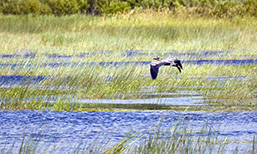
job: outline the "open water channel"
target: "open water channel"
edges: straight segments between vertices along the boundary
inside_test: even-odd
[[[91,148],[100,148],[105,147],[107,148],[119,142],[130,132],[133,134],[143,134],[142,139],[135,143],[139,144],[142,140],[147,139],[150,133],[154,133],[155,126],[159,121],[159,124],[166,134],[169,136],[171,128],[178,122],[178,131],[178,135],[182,135],[185,134],[192,139],[197,139],[199,135],[209,137],[214,139],[218,136],[221,143],[226,139],[224,153],[231,153],[235,152],[242,153],[250,153],[253,147],[256,146],[256,140],[254,144],[254,137],[257,136],[257,112],[239,113],[211,113],[189,112],[185,113],[181,112],[100,112],[67,112],[63,111],[59,112],[55,111],[37,111],[26,110],[22,111],[0,111],[0,150],[3,152],[7,152],[10,148],[14,152],[19,150],[19,149],[25,134],[27,141],[31,141],[32,138],[37,139],[33,142],[40,142],[39,147],[39,152],[53,146],[48,152],[52,151],[57,152],[65,151],[65,153],[71,153],[79,144],[80,147],[79,151],[85,151]],[[188,132],[183,132],[183,127],[187,127]],[[204,129],[208,133],[201,133]]]

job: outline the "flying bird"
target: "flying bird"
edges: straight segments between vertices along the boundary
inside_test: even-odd
[[[151,62],[150,65],[150,71],[152,79],[155,80],[157,78],[159,67],[161,67],[163,65],[172,66],[177,67],[180,73],[181,73],[181,69],[183,69],[181,62],[181,61],[174,57],[169,57],[165,59],[161,59],[158,57],[153,59],[155,60]]]

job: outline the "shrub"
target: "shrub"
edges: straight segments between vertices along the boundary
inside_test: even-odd
[[[20,8],[21,14],[50,14],[51,12],[51,10],[48,5],[40,3],[38,0],[22,0],[20,3]]]
[[[111,1],[110,4],[107,4],[103,5],[102,9],[101,7],[101,12],[105,14],[111,14],[121,12],[127,12],[131,10],[131,7],[129,3],[127,2],[115,1]]]
[[[81,0],[47,0],[46,2],[49,6],[51,9],[53,14],[58,15],[73,14],[85,12],[88,7],[87,1]]]
[[[0,2],[0,12],[4,14],[47,14],[62,15],[80,13],[84,13],[89,6],[86,0],[4,0]]]
[[[3,0],[0,4],[0,12],[6,14],[50,14],[51,12],[51,10],[48,5],[44,4],[43,4],[38,0]]]
[[[80,13],[86,13],[95,15],[104,14],[111,14],[121,12],[127,12],[135,8],[139,7],[143,9],[154,9],[165,8],[172,9],[175,13],[180,12],[188,14],[194,14],[203,16],[218,17],[222,17],[245,16],[253,16],[257,17],[257,1],[255,0],[195,0],[0,0],[0,13],[7,14],[45,14],[64,15]]]

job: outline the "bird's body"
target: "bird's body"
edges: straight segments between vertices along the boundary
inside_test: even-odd
[[[150,63],[150,70],[151,76],[153,80],[157,78],[159,67],[161,67],[163,65],[167,65],[177,67],[181,73],[181,69],[183,69],[182,65],[181,64],[180,60],[176,59],[178,58],[173,57],[169,57],[165,59],[154,58],[156,59]]]

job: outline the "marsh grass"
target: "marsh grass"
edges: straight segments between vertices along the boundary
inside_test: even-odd
[[[35,67],[33,68],[24,66],[21,70],[19,67],[16,74],[27,76],[46,76],[44,80],[38,83],[32,84],[27,84],[20,86],[18,83],[1,88],[0,95],[2,99],[1,109],[46,109],[50,107],[54,110],[92,110],[94,106],[96,110],[112,110],[112,108],[119,108],[130,109],[134,108],[141,109],[145,108],[140,105],[111,105],[108,107],[102,104],[82,104],[76,103],[76,100],[83,99],[129,99],[133,100],[150,98],[183,97],[179,90],[185,90],[189,92],[188,96],[194,96],[195,94],[190,94],[191,90],[200,93],[195,95],[207,97],[209,101],[205,101],[210,105],[225,106],[229,107],[236,106],[240,107],[245,106],[255,109],[256,105],[254,101],[256,97],[256,78],[254,70],[256,69],[255,65],[241,65],[237,66],[227,65],[210,65],[212,64],[198,66],[196,65],[184,65],[184,71],[180,75],[175,68],[169,68],[165,67],[160,69],[159,76],[154,82],[149,75],[149,66],[145,65],[141,66],[136,64],[132,64],[117,66],[103,66],[97,65],[64,66],[56,67]],[[159,109],[163,108],[160,103],[155,106],[150,107],[146,105],[146,109]],[[209,78],[209,75],[220,77],[229,76],[221,80],[213,78]],[[168,96],[167,93],[178,93],[173,96]],[[16,72],[15,68],[13,71]]]
[[[107,17],[101,17],[78,15],[60,17],[48,16],[7,16],[1,15],[0,18],[1,23],[0,28],[0,48],[2,53],[11,53],[24,48],[28,48],[34,51],[43,52],[42,49],[52,49],[52,53],[60,49],[59,53],[66,53],[73,54],[79,51],[84,51],[88,52],[93,51],[106,50],[117,51],[130,49],[149,50],[149,49],[176,50],[180,52],[191,50],[212,50],[235,49],[256,49],[257,36],[256,31],[256,19],[253,17],[236,18],[228,19],[203,18],[180,16],[173,16],[168,12],[158,12],[144,11],[142,12],[125,14]],[[255,55],[254,51],[250,50],[248,54]],[[243,54],[241,51],[236,54]]]
[[[1,101],[1,109],[44,109],[50,107],[55,110],[90,110],[97,104],[85,105],[78,105],[75,100],[84,99],[131,99],[160,98],[167,97],[166,93],[177,93],[177,96],[185,96],[180,94],[180,90],[191,92],[196,91],[202,96],[209,100],[209,105],[219,105],[226,106],[241,105],[256,108],[256,74],[257,70],[256,65],[225,65],[205,64],[200,66],[191,64],[183,64],[184,70],[180,75],[175,68],[161,67],[157,80],[152,81],[149,72],[149,65],[130,64],[114,65],[101,65],[97,63],[87,64],[91,62],[114,62],[151,61],[153,57],[162,56],[170,51],[180,53],[186,53],[195,52],[200,55],[203,50],[222,50],[226,49],[230,52],[223,53],[226,59],[233,59],[246,54],[252,57],[256,56],[257,40],[256,17],[239,17],[219,19],[215,18],[210,19],[202,17],[178,15],[171,15],[169,11],[165,10],[158,12],[147,10],[138,12],[107,16],[93,16],[75,15],[58,17],[52,16],[26,16],[0,15],[0,53],[18,55],[17,57],[1,59],[0,75],[45,76],[44,80],[38,83],[30,83],[21,86],[17,83],[1,83],[0,97]],[[144,51],[144,55],[125,56],[123,50],[131,49]],[[209,76],[228,76],[223,80],[209,79]],[[202,59],[203,57],[195,57],[185,56],[180,60],[193,59]],[[221,56],[217,55],[207,57],[211,59],[225,59]],[[95,110],[105,110],[104,104],[99,107]],[[236,77],[246,77],[241,80]],[[28,53],[32,55],[25,58]],[[129,104],[126,108],[132,108]]]
[[[190,17],[181,15],[174,16],[165,11],[157,13],[149,11],[144,12],[123,14],[115,16],[105,16],[101,17],[77,15],[59,17],[49,16],[8,16],[0,15],[0,54],[21,54],[21,57],[9,58],[1,58],[1,64],[9,64],[5,67],[1,65],[0,75],[10,75],[32,76],[31,80],[18,83],[14,81],[2,81],[0,88],[0,110],[22,110],[26,109],[35,110],[78,111],[133,111],[164,110],[189,111],[225,112],[248,111],[256,111],[257,83],[256,73],[257,69],[256,65],[227,65],[205,64],[200,66],[192,64],[183,64],[184,69],[180,75],[175,68],[162,67],[156,80],[152,80],[149,73],[149,65],[128,64],[124,65],[115,65],[86,64],[90,62],[151,61],[155,57],[174,50],[179,53],[185,53],[196,51],[232,49],[236,50],[225,54],[225,59],[236,59],[241,55],[256,56],[257,38],[256,18],[251,17],[224,19]],[[95,142],[87,152],[126,153],[207,153],[215,152],[222,153],[229,142],[226,138],[219,139],[208,126],[204,126],[201,131],[188,130],[186,124],[183,128],[175,126],[165,131],[158,123],[150,134],[137,134],[133,136],[128,136],[112,147],[104,149]],[[186,96],[203,96],[205,105],[197,106],[168,106],[164,104],[106,104],[85,102],[79,103],[80,99],[88,100],[93,99],[133,100],[155,98],[159,99],[167,97],[183,97]],[[35,153],[39,150],[46,152],[58,150],[59,143],[44,149],[41,144],[39,134],[38,138],[27,140],[25,135],[20,146],[20,153]],[[127,49],[143,50],[146,54],[142,56],[127,56],[121,55],[121,50],[129,50]],[[113,51],[109,54],[90,54],[94,51]],[[82,143],[74,147],[73,153],[80,153]],[[71,58],[53,58],[51,54],[67,56],[75,56]],[[42,81],[34,83],[33,77],[44,76]],[[180,60],[193,59],[202,59],[202,57],[185,57]],[[34,53],[31,58],[24,58],[26,53]],[[253,154],[256,149],[256,142],[253,138]],[[224,57],[215,56],[208,59],[224,59]],[[197,134],[194,139],[190,138],[190,134]],[[180,94],[184,90],[189,94]],[[79,56],[87,53],[89,56]],[[135,144],[144,139],[140,144]],[[176,95],[168,95],[173,92]],[[10,154],[14,148],[9,150]],[[209,78],[214,76],[218,78]]]

